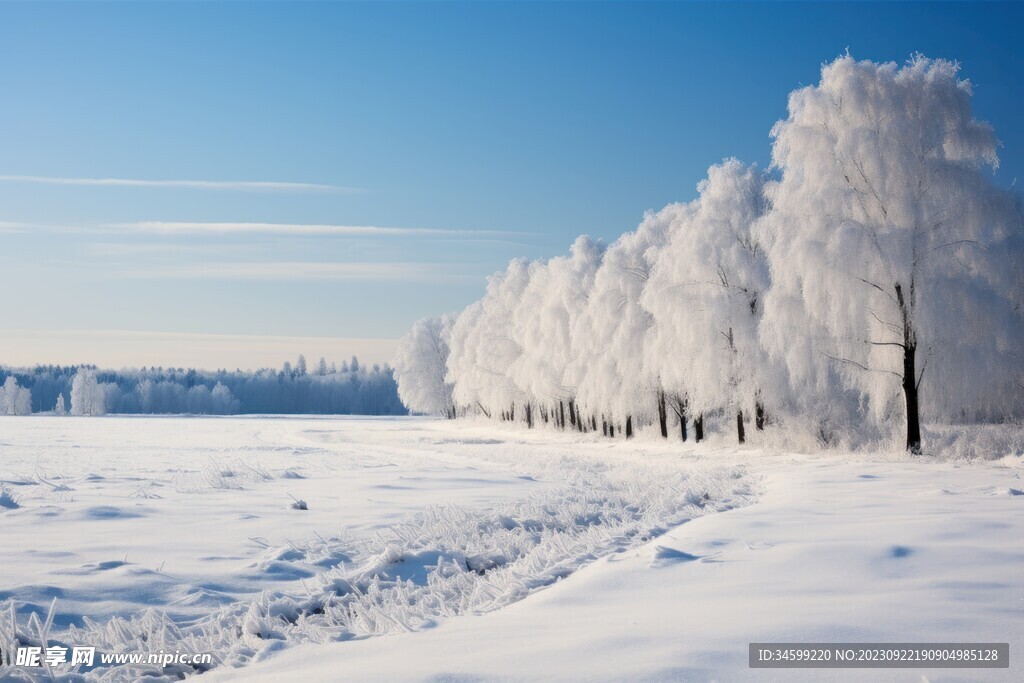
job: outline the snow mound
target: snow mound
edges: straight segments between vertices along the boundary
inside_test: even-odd
[[[663,546],[655,546],[652,558],[651,567],[658,567],[681,562],[690,562],[700,560],[701,556],[689,553],[669,547]]]

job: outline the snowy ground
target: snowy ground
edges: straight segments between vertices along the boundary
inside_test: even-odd
[[[49,642],[98,646],[105,651],[212,650],[222,665],[201,680],[469,680],[484,679],[655,680],[922,680],[1020,680],[1024,645],[1024,471],[1019,454],[991,462],[911,462],[885,457],[809,457],[709,446],[693,449],[641,438],[628,443],[429,420],[266,418],[25,418],[0,420],[0,479],[19,507],[0,510],[0,595],[18,614],[0,618],[0,649],[10,646],[13,618],[20,642],[39,640],[32,612],[44,617],[54,597],[58,599]],[[747,667],[747,642],[782,641],[1009,641],[1011,670],[750,671]],[[92,677],[133,680],[143,669],[101,667],[80,672]],[[293,497],[308,502],[308,511],[292,509]]]

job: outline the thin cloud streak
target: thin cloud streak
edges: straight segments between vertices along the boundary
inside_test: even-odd
[[[411,281],[430,282],[463,280],[477,277],[472,275],[453,271],[459,266],[447,263],[393,262],[288,262],[236,262],[195,264],[138,270],[121,271],[119,275],[130,278],[147,279],[196,279],[294,281],[325,280],[350,281]]]
[[[243,191],[250,192],[311,192],[351,194],[365,192],[360,188],[327,184],[271,181],[225,181],[203,180],[157,180],[114,178],[75,178],[25,175],[0,175],[0,182],[79,186],[160,188]]]
[[[332,236],[416,236],[459,237],[474,238],[478,237],[520,235],[525,233],[489,230],[388,227],[361,225],[307,224],[244,222],[192,222],[142,221],[140,222],[113,224],[106,226],[113,229],[158,234],[217,234],[221,235],[244,234]]]

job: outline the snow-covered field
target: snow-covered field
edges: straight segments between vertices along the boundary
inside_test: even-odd
[[[630,680],[824,680],[1020,680],[1024,633],[1024,466],[1019,452],[989,461],[933,462],[894,456],[807,456],[710,445],[695,447],[641,437],[629,442],[460,421],[328,418],[82,418],[28,417],[0,420],[0,474],[7,507],[0,507],[0,649],[10,653],[14,636],[23,644],[97,645],[101,652],[212,651],[217,665],[203,680],[466,680],[489,679]],[[749,671],[746,644],[755,641],[1010,642],[1010,670]],[[160,669],[144,666],[81,668],[85,676],[128,681]],[[25,676],[26,669],[7,669],[0,677]],[[171,666],[163,674],[188,673],[188,667]],[[53,624],[44,623],[55,597]]]

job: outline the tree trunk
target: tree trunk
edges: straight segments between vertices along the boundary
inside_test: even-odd
[[[745,444],[745,433],[743,415],[742,410],[737,412],[737,428],[738,444]]]
[[[609,423],[609,435],[610,439],[615,437],[615,430],[614,423]]]
[[[569,411],[570,425],[575,427],[577,423],[575,405],[573,400],[568,400],[569,407]]]
[[[920,427],[918,388],[916,378],[916,346],[908,344],[905,349],[904,358],[903,388],[906,400],[907,424],[907,436],[906,447],[913,454],[918,455],[922,454],[922,441]]]
[[[604,436],[607,437],[608,435],[608,424],[606,420],[602,418],[602,431]]]
[[[676,396],[674,409],[679,420],[681,438],[683,442],[687,442],[687,403],[685,399]]]
[[[627,439],[631,438],[633,437],[633,433],[632,420],[631,416],[627,416],[625,427],[625,435]]]
[[[659,423],[662,437],[667,439],[668,437],[667,408],[665,395],[663,391],[658,391],[658,403]]]
[[[922,453],[922,442],[920,428],[919,403],[918,395],[919,381],[916,370],[916,350],[917,344],[916,335],[910,315],[910,308],[913,304],[914,294],[914,282],[911,278],[910,289],[910,295],[911,301],[909,305],[905,299],[901,284],[897,283],[894,288],[902,318],[903,328],[903,348],[904,352],[903,363],[902,387],[905,395],[906,409],[907,433],[906,448],[913,454],[918,455]]]
[[[592,416],[591,421],[591,425],[592,431],[596,432],[597,428],[597,419],[596,414]]]
[[[758,431],[763,431],[766,420],[766,415],[764,405],[758,400],[755,404],[755,426]]]
[[[697,443],[701,442],[704,438],[704,419],[703,415],[699,415],[694,421],[695,440]]]
[[[530,403],[526,403],[525,408],[525,412],[526,420],[528,428],[533,429],[533,424],[532,407]]]
[[[564,405],[563,401],[559,401],[559,413],[560,417],[559,421],[560,423],[560,428],[565,429],[565,414]]]

